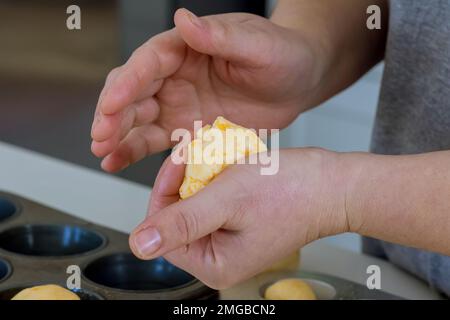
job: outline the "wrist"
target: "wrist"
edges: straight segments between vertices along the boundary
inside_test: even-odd
[[[334,221],[334,226],[327,235],[333,235],[348,232],[357,233],[361,233],[364,222],[366,219],[365,215],[366,211],[365,208],[368,198],[368,191],[366,187],[366,182],[370,177],[370,170],[367,164],[369,159],[368,154],[355,152],[340,153],[327,151],[330,163],[328,171],[328,175],[331,179],[323,179],[329,181],[329,188],[325,189],[333,200],[334,214],[330,221]]]
[[[339,153],[339,166],[338,170],[342,180],[345,180],[344,207],[347,227],[345,232],[349,232],[361,234],[361,231],[364,224],[366,209],[364,208],[368,198],[366,195],[368,191],[364,186],[365,185],[365,181],[370,180],[370,175],[371,171],[368,165],[369,155],[364,153]]]
[[[332,55],[326,41],[318,32],[310,28],[292,27],[284,26],[272,21],[277,27],[281,29],[280,35],[288,45],[284,50],[290,52],[286,61],[295,61],[288,72],[297,71],[299,76],[295,88],[296,95],[303,93],[299,102],[301,113],[318,105],[329,98],[327,92],[328,80],[331,68]]]
[[[315,9],[311,8],[309,0],[301,3],[293,1],[295,3],[279,2],[270,18],[271,22],[284,29],[296,34],[297,41],[300,45],[309,47],[313,54],[316,73],[320,75],[320,82],[325,82],[324,79],[329,73],[335,59],[335,55],[333,43],[333,36],[330,32],[327,20]],[[315,7],[314,3],[311,7]]]
[[[298,211],[298,220],[305,222],[305,213],[311,218],[308,242],[324,237],[344,233],[350,231],[350,218],[347,209],[348,193],[353,187],[354,177],[355,173],[351,165],[351,161],[343,154],[319,148],[302,148],[296,149],[299,155],[295,161],[296,167],[297,193],[295,197],[297,199],[296,208],[301,208]]]

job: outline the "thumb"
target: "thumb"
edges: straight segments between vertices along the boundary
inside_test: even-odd
[[[261,28],[252,27],[251,21],[259,22],[264,19],[255,15],[245,14],[226,14],[198,17],[191,12],[185,9],[178,9],[175,14],[174,19],[176,27],[184,41],[194,50],[212,56],[216,56],[235,63],[254,67],[258,67],[264,64],[264,59],[265,51],[264,44],[270,43],[267,38],[267,33],[263,32]]]
[[[163,209],[158,212],[148,216],[141,225],[137,227],[130,237],[130,247],[136,256],[142,259],[150,259],[164,255],[169,252],[189,244],[221,228],[227,221],[225,210],[218,210],[215,208],[225,208],[215,196],[207,195],[206,189],[205,192],[201,192],[187,199],[172,204]]]

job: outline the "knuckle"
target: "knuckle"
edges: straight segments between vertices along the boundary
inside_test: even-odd
[[[129,58],[128,63],[137,59],[143,54],[144,54],[145,44],[137,48],[132,52],[130,57]]]
[[[177,210],[175,214],[176,214],[175,219],[175,226],[180,238],[184,244],[188,244],[193,241],[198,229],[198,225],[197,220],[194,215],[190,214],[186,211],[181,210]]]
[[[142,75],[138,68],[130,67],[128,70],[127,76],[128,76],[126,80],[124,81],[127,81],[129,86],[131,87],[135,87],[139,85],[141,83],[142,79]]]
[[[219,20],[219,21],[215,22],[217,23],[217,28],[215,28],[215,31],[213,36],[211,39],[211,44],[214,48],[218,50],[222,48],[229,40],[232,32],[232,27],[230,24],[223,22]]]
[[[136,49],[132,54],[130,58],[127,63],[130,70],[131,75],[138,85],[139,84],[145,82],[147,76],[151,71],[155,71],[159,70],[159,61],[158,56],[153,48],[148,44],[144,44],[144,45]]]
[[[227,260],[216,256],[214,260],[213,268],[211,268],[207,275],[202,281],[210,287],[214,289],[219,290],[227,289],[236,284],[238,279],[237,278],[238,274],[232,270],[236,270],[230,267],[226,261]]]
[[[108,83],[109,82],[116,77],[116,75],[120,72],[121,68],[122,67],[116,67],[112,69],[108,74],[106,78],[106,82]]]

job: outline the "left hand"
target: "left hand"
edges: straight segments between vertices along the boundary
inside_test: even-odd
[[[198,18],[185,9],[178,9],[174,17],[175,28],[154,36],[134,52],[125,65],[111,71],[100,96],[92,129],[92,150],[95,155],[104,158],[102,168],[109,172],[119,171],[147,156],[173,147],[177,142],[171,140],[171,134],[178,128],[192,130],[194,120],[201,120],[205,123],[212,123],[219,115],[248,128],[261,129],[284,128],[295,119],[300,112],[318,103],[318,92],[322,86],[322,76],[326,76],[328,67],[324,50],[310,30],[293,30],[279,26],[262,17],[241,13],[215,15]]]
[[[244,164],[234,165],[227,168],[206,187],[190,198],[180,201],[178,193],[184,174],[184,165],[176,165],[168,158],[161,169],[152,192],[148,215],[144,221],[130,236],[130,246],[135,254],[142,259],[150,259],[161,256],[195,276],[209,286],[218,289],[227,288],[258,273],[302,246],[318,238],[347,231],[348,223],[345,208],[345,199],[347,179],[342,179],[343,168],[338,154],[320,149],[291,149],[280,152],[279,172],[274,175],[260,175],[260,165]]]

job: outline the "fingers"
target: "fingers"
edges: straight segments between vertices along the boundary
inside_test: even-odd
[[[185,164],[175,164],[169,155],[166,159],[160,169],[154,185],[152,189],[149,211],[149,215],[157,212],[174,203],[179,200],[179,189],[182,183],[185,171]]]
[[[240,64],[257,67],[266,63],[264,52],[267,51],[267,33],[258,26],[258,19],[263,19],[254,15],[247,15],[235,16],[226,14],[207,16],[199,18],[189,11],[185,9],[179,9],[175,14],[174,20],[176,27],[179,31],[182,38],[190,47],[199,52],[218,57]]]
[[[151,108],[156,104],[154,103],[149,104],[148,101],[161,87],[163,83],[163,80],[156,81],[143,92],[141,97],[135,102],[129,105],[121,112],[110,115],[106,115],[97,110],[95,116],[91,132],[91,136],[94,141],[101,142],[110,138],[117,132],[121,125],[122,113],[127,113],[134,112],[133,108],[138,106],[137,114],[138,116],[142,112],[156,112]],[[147,119],[137,117],[135,122],[145,123],[143,119]],[[100,96],[100,101],[103,99]],[[99,109],[98,105],[96,109]]]
[[[117,68],[112,69],[106,78],[104,87],[99,96],[95,112],[91,130],[91,136],[93,136],[95,130],[99,123],[101,122],[102,118],[102,114],[99,107],[102,103],[103,100],[106,93],[106,92],[105,88],[109,87],[111,82],[114,81],[117,76],[119,72],[119,67]]]
[[[143,259],[149,259],[160,256],[191,243],[219,229],[226,223],[228,214],[225,204],[219,194],[216,194],[214,190],[211,190],[182,201],[178,201],[147,217],[145,221],[134,231],[130,237],[130,247],[137,256]]]
[[[178,267],[188,272],[208,286],[217,289],[222,289],[226,288],[222,284],[226,283],[228,276],[226,271],[230,271],[230,264],[228,259],[223,253],[222,247],[218,250],[212,243],[212,236],[206,236],[188,245],[172,251],[164,255],[164,258]],[[214,239],[226,237],[228,238],[225,231],[220,230],[215,233],[217,235]],[[234,251],[241,246],[238,242],[233,246],[228,247],[230,251]]]
[[[174,73],[181,65],[185,52],[185,44],[176,30],[170,30],[154,37],[135,51],[126,64],[111,71],[107,78],[99,99],[92,127],[91,134],[94,141],[92,147],[93,153],[101,157],[106,155],[115,149],[123,137],[127,135],[134,126],[154,121],[159,110],[152,101],[152,97],[162,86],[164,78]],[[130,114],[135,114],[133,121],[129,120]],[[113,160],[112,167],[117,162]]]
[[[113,152],[117,147],[122,139],[125,138],[132,129],[152,122],[156,120],[159,114],[160,108],[158,104],[154,98],[149,98],[130,105],[125,111],[112,115],[104,115],[102,121],[98,126],[102,131],[104,135],[97,135],[97,139],[93,141],[91,148],[93,153],[98,157],[103,157]]]
[[[110,154],[104,158],[101,164],[103,170],[110,172],[116,172],[122,170],[129,165],[138,161],[151,154],[163,151],[170,147],[170,136],[164,129],[154,124],[148,124],[148,125],[132,129],[127,136],[123,139],[115,150]]]
[[[176,30],[172,29],[156,36],[152,38],[134,52],[125,65],[118,70],[111,81],[106,84],[102,92],[103,98],[99,104],[99,111],[105,114],[113,114],[119,112],[138,99],[143,90],[157,80],[163,79],[174,73],[181,65],[185,52],[185,44],[178,34]]]

